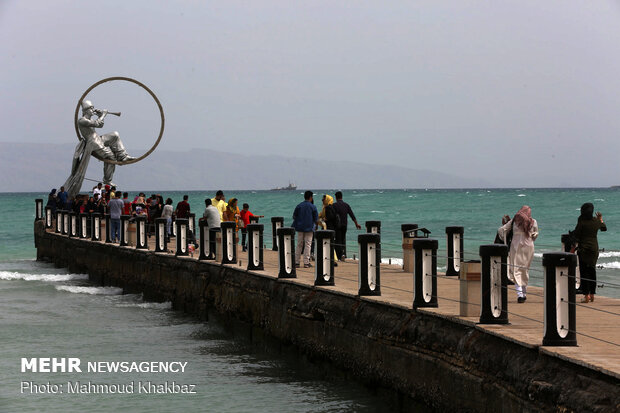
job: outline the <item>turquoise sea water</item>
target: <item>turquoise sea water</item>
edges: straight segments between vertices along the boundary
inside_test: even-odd
[[[122,295],[119,289],[90,285],[85,274],[69,274],[48,264],[36,262],[33,240],[34,198],[48,198],[46,193],[0,194],[0,210],[4,213],[0,231],[0,411],[246,411],[382,411],[387,402],[363,386],[314,368],[297,357],[259,349],[241,335],[235,335],[227,325],[214,320],[204,323],[170,310],[168,304],[144,303],[140,295]],[[542,285],[541,253],[560,250],[560,234],[574,229],[581,203],[593,201],[596,210],[601,211],[609,230],[598,235],[601,252],[598,272],[599,294],[620,297],[620,290],[612,284],[620,284],[620,234],[618,230],[620,189],[472,189],[464,190],[344,190],[344,198],[352,207],[360,223],[370,219],[382,221],[382,257],[395,263],[402,257],[400,224],[415,223],[432,231],[431,236],[440,240],[439,256],[445,255],[445,226],[459,225],[465,228],[465,259],[476,259],[479,245],[492,243],[503,213],[512,215],[524,204],[530,205],[540,228],[531,275],[532,284]],[[150,373],[46,374],[20,373],[21,357],[79,357],[84,360],[147,361],[188,361],[188,371],[179,376]],[[196,384],[197,395],[77,395],[21,394],[21,381],[65,383],[69,380],[104,383],[126,383],[132,381],[173,381]],[[240,204],[248,202],[253,213],[267,216],[261,222],[266,223],[265,240],[269,247],[271,238],[270,216],[282,216],[290,226],[293,208],[303,199],[302,192],[225,191],[226,197],[238,197]],[[205,197],[213,197],[214,191],[187,192],[193,211],[201,215]],[[360,233],[350,222],[348,234],[348,255],[357,254],[356,236]],[[185,192],[161,192],[178,203]],[[317,200],[324,193],[334,194],[334,190],[316,190]],[[445,267],[445,259],[438,258],[438,267]]]

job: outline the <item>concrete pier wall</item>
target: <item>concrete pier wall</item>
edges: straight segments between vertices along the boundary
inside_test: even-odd
[[[171,301],[174,309],[204,317],[212,308],[223,316],[249,323],[264,334],[294,345],[310,356],[328,361],[335,366],[350,372],[369,385],[390,389],[398,394],[402,410],[407,410],[412,406],[407,400],[419,400],[438,410],[494,412],[561,411],[618,411],[618,379],[542,353],[536,348],[529,348],[486,333],[459,321],[369,299],[301,284],[293,280],[280,280],[234,267],[108,244],[76,239],[45,232],[41,221],[35,227],[37,259],[53,262],[74,272],[85,272],[97,284],[122,287],[125,293],[143,293],[146,300]]]

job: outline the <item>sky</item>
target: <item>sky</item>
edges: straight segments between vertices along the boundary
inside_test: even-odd
[[[73,115],[81,95],[95,82],[113,76],[131,77],[145,84],[160,99],[165,115],[165,132],[158,149],[181,150],[204,148],[236,153],[352,161],[427,169],[472,178],[482,178],[496,186],[620,186],[620,2],[608,0],[428,1],[154,1],[0,0],[0,142],[77,142]],[[114,80],[98,86],[87,96],[97,107],[122,112],[121,117],[107,117],[104,132],[118,130],[130,153],[152,147],[160,130],[160,114],[154,101],[139,85]]]

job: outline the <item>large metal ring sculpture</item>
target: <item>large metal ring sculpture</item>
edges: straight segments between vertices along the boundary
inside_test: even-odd
[[[134,79],[126,77],[109,77],[96,82],[85,91],[78,101],[76,106],[74,118],[74,124],[77,136],[80,141],[83,139],[80,134],[78,126],[78,115],[81,103],[92,90],[98,86],[104,83],[117,80],[131,82],[141,87],[149,93],[155,101],[159,109],[161,118],[161,123],[159,135],[153,146],[145,153],[141,156],[131,160],[121,161],[107,159],[103,159],[94,153],[91,155],[104,162],[119,165],[125,165],[135,163],[145,158],[153,152],[160,142],[163,135],[165,123],[165,118],[162,106],[155,94],[144,84]]]

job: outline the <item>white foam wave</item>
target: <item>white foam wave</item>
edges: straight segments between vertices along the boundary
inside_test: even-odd
[[[122,294],[122,289],[117,287],[95,287],[73,286],[56,286],[56,289],[60,291],[64,291],[72,293],[86,294],[95,295],[118,295]]]
[[[172,303],[168,301],[168,302],[159,303],[153,302],[130,303],[123,303],[115,305],[118,307],[128,308],[132,307],[136,308],[153,309],[168,310],[172,308]]]
[[[369,212],[373,213],[384,214],[385,212],[386,211],[373,210]]]
[[[397,265],[402,266],[403,264],[403,259],[399,258],[382,258],[381,261],[382,264],[386,264]]]
[[[607,258],[616,257],[620,257],[620,251],[605,251],[599,253],[599,258]]]
[[[528,195],[524,194],[519,194],[516,196],[521,197],[525,197]]]
[[[602,199],[594,199],[594,201],[604,202],[606,200],[604,199],[600,198]]]
[[[620,269],[620,261],[612,261],[614,262],[603,263],[599,263],[599,265],[597,265],[601,268],[610,269]]]
[[[535,251],[534,256],[540,258],[544,257],[543,256],[543,253],[536,253]]]
[[[58,282],[74,280],[88,280],[88,274],[39,274],[25,273],[5,271],[0,271],[0,280],[16,280],[35,281],[54,282]]]

